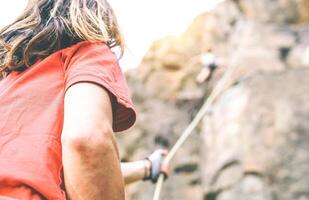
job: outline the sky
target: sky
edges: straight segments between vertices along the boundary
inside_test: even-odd
[[[181,34],[188,27],[195,17],[201,13],[211,9],[216,5],[219,0],[109,0],[116,13],[121,29],[126,41],[127,48],[123,57],[120,61],[121,67],[125,70],[132,68],[137,67],[153,41],[166,36]],[[9,1],[4,1],[0,2],[0,26],[3,26],[15,19],[18,14],[22,11],[28,0],[11,0]]]

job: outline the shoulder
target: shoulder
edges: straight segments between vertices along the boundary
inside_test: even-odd
[[[74,57],[83,57],[89,59],[97,57],[100,57],[101,60],[105,58],[107,60],[111,61],[118,62],[117,56],[116,55],[105,43],[101,42],[96,42],[82,41],[62,50],[61,51],[62,58],[65,63],[67,63]]]
[[[132,126],[136,119],[136,112],[130,96],[128,87],[125,76],[121,69],[116,56],[106,44],[98,42],[82,42],[63,50],[63,55],[65,55],[64,71],[65,91],[73,85],[77,83],[84,82],[93,83],[102,87],[113,97],[113,128],[115,132],[124,130]]]

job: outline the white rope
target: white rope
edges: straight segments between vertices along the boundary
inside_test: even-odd
[[[227,88],[232,84],[231,78],[233,74],[236,70],[238,65],[236,63],[238,60],[243,45],[248,38],[251,32],[251,28],[250,24],[244,25],[240,24],[241,27],[244,26],[246,27],[246,31],[244,31],[242,37],[240,37],[241,40],[230,62],[230,67],[226,71],[223,76],[219,81],[217,85],[209,96],[206,100],[201,108],[192,121],[184,131],[181,136],[169,152],[163,162],[163,165],[168,165],[174,157],[177,152],[183,144],[192,133],[193,131],[202,119],[218,96]],[[159,200],[164,180],[164,176],[165,175],[161,174],[157,182],[156,186],[153,200]]]

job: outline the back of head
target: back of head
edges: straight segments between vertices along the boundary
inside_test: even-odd
[[[123,50],[124,44],[117,22],[115,15],[109,3],[105,0],[29,0],[27,7],[19,17],[11,24],[3,28],[0,32],[0,70],[3,74],[7,74],[13,71],[23,71],[33,64],[39,59],[42,59],[59,50],[73,45],[80,41],[101,42],[107,44],[110,48],[118,46]]]

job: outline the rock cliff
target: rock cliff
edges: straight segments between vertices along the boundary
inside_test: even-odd
[[[178,153],[173,161],[171,177],[165,183],[162,199],[173,200],[230,200],[234,199],[247,200],[309,200],[309,125],[309,88],[306,84],[309,80],[309,1],[305,0],[226,0],[215,9],[196,18],[186,32],[179,36],[164,38],[153,43],[139,68],[127,73],[127,77],[138,113],[138,119],[135,127],[118,137],[122,160],[134,160],[145,156],[158,147],[171,147],[185,128],[225,71],[233,64],[238,68],[232,77],[233,85],[224,92],[214,104],[200,125]],[[202,67],[200,59],[205,50],[211,48],[222,64],[214,73],[210,80],[202,84],[196,83],[196,77]],[[128,200],[152,200],[154,186],[149,183],[138,183],[127,187]]]

